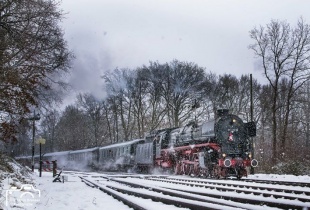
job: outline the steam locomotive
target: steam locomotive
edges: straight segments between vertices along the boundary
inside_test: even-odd
[[[243,176],[247,176],[250,167],[257,167],[258,161],[252,158],[250,137],[256,136],[256,126],[254,122],[244,123],[238,116],[230,114],[226,109],[218,110],[218,118],[203,123],[200,126],[193,122],[183,127],[171,129],[166,129],[153,132],[146,136],[146,143],[137,145],[136,160],[136,164],[140,167],[148,168],[153,165],[158,168],[173,170],[175,174],[183,174],[197,176],[203,176],[220,178],[221,177],[235,176],[239,179]]]
[[[229,176],[233,176],[239,179],[244,176],[248,175],[250,167],[257,167],[258,161],[252,158],[252,151],[250,138],[256,136],[256,126],[254,122],[249,122],[245,123],[237,116],[229,113],[228,109],[222,109],[217,111],[217,118],[212,120],[207,121],[199,125],[194,122],[190,123],[183,127],[163,129],[150,132],[144,139],[137,139],[111,145],[82,150],[51,153],[44,155],[43,160],[56,160],[67,169],[79,169],[89,167],[103,170],[142,171],[146,172],[157,171],[168,171],[177,174],[221,178],[226,178]],[[31,160],[31,157],[18,157],[17,159],[22,162]],[[39,157],[35,155],[36,163]]]

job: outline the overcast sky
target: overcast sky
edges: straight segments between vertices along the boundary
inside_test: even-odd
[[[285,20],[293,26],[295,26],[299,18],[303,17],[306,23],[310,23],[310,0],[304,0],[62,0],[61,8],[68,14],[62,24],[69,47],[75,54],[76,58],[73,67],[70,82],[76,92],[92,92],[98,99],[106,96],[102,86],[104,82],[99,78],[104,72],[117,68],[134,68],[144,65],[148,65],[150,61],[169,62],[176,59],[195,63],[209,71],[219,74],[229,73],[238,76],[252,73],[254,78],[258,79],[263,83],[262,71],[258,68],[257,62],[252,51],[248,49],[249,44],[253,43],[249,36],[249,31],[256,26],[265,25],[273,19],[280,20]],[[75,93],[71,93],[71,100],[75,98]]]

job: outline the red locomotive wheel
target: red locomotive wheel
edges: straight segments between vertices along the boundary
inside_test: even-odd
[[[175,167],[175,175],[180,175],[182,171],[181,170],[181,164],[179,163],[177,163]]]
[[[186,164],[186,167],[187,169],[185,174],[191,176],[194,170],[194,169],[193,165]]]

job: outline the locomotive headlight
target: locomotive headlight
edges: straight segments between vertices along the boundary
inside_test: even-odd
[[[224,152],[222,155],[225,159],[226,155]]]
[[[236,124],[236,119],[230,119],[232,120],[228,123],[232,126],[235,122]]]
[[[250,157],[248,158],[252,158],[252,154],[250,152],[248,156]]]

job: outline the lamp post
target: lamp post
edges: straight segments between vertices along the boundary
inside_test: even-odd
[[[28,119],[28,120],[32,120],[33,122],[32,121],[33,129],[32,144],[32,172],[34,172],[34,154],[35,146],[34,142],[35,134],[35,121],[40,120],[40,114],[37,114],[36,116],[35,111],[34,109],[33,117],[29,118]]]
[[[42,144],[45,144],[46,140],[41,137],[40,137],[37,142],[39,145],[40,152],[39,150],[40,153],[39,156],[40,157],[39,168],[39,177],[43,176],[42,175],[42,157],[41,153],[42,154],[41,150]]]

